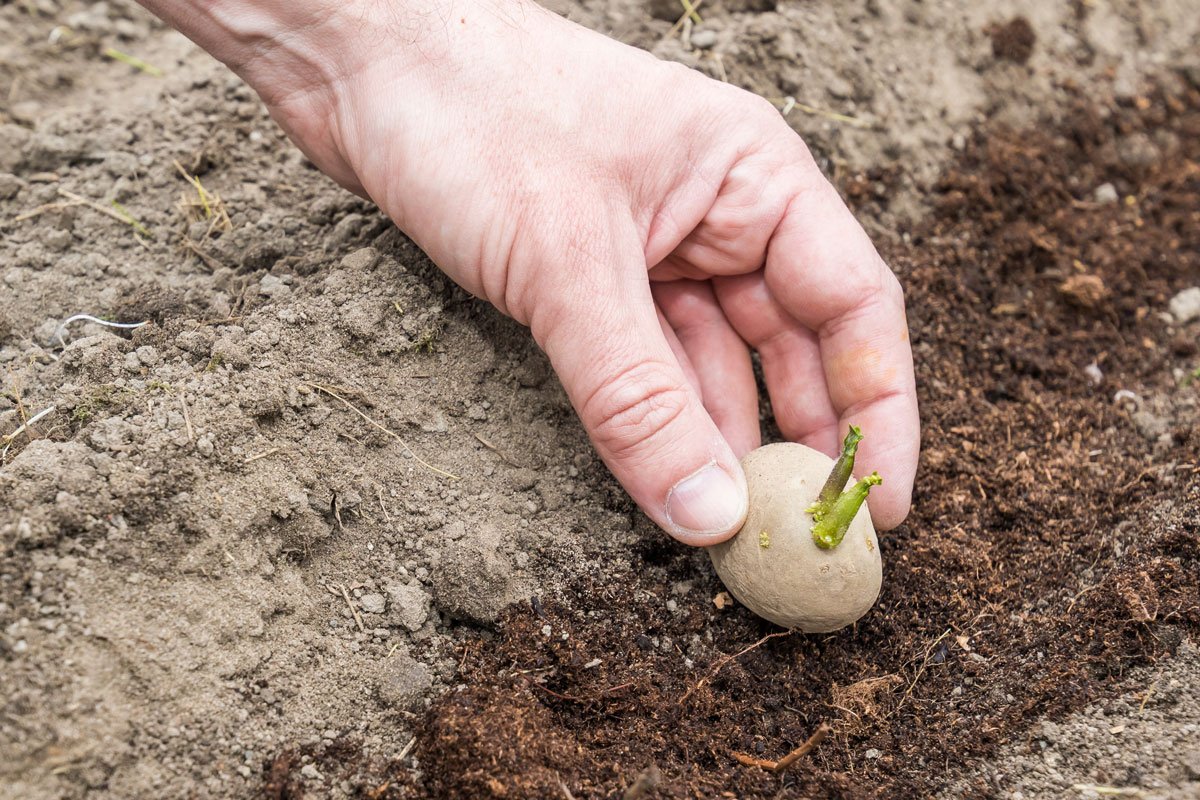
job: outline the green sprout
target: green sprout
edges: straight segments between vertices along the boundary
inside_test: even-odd
[[[871,487],[883,483],[877,471],[860,480],[848,489],[844,488],[852,476],[857,449],[863,437],[860,427],[851,425],[843,443],[843,448],[815,502],[806,510],[814,519],[812,533],[815,543],[823,549],[832,549],[841,543],[850,525],[868,496]]]
[[[863,436],[859,427],[850,424],[849,430],[844,440],[841,453],[819,494],[816,502],[806,510],[817,522],[830,511],[851,477],[857,450]]]

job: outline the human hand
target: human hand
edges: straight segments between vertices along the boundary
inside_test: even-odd
[[[737,460],[759,444],[758,400],[749,347],[758,350],[778,425],[785,436],[833,455],[849,422],[866,431],[858,469],[886,476],[868,502],[877,527],[892,528],[907,515],[918,452],[918,420],[912,361],[900,286],[799,139],[765,100],[586,30],[522,0],[304,3],[218,1],[221,24],[255,46],[208,37],[194,16],[173,20],[244,76],[308,157],[343,185],[374,200],[457,283],[528,326],[549,357],[601,457],[643,510],[674,537],[691,545],[712,545],[738,531],[746,512],[746,483]],[[178,0],[146,0],[168,18]]]

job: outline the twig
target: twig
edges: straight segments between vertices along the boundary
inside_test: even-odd
[[[154,77],[160,77],[164,74],[162,70],[137,57],[122,52],[111,47],[107,47],[103,52],[103,55]]]
[[[505,462],[514,467],[520,467],[521,465],[480,434],[475,432],[474,437],[488,449],[498,455]]]
[[[785,117],[795,108],[805,113],[864,129],[874,128],[874,122],[812,106],[798,101],[794,97],[788,96],[782,100],[781,114]]]
[[[681,705],[696,691],[714,678],[727,664],[759,647],[771,639],[790,636],[795,630],[790,630],[769,634],[752,644],[733,654],[726,656],[717,663],[710,673],[699,681],[687,691],[679,701]]]
[[[188,407],[182,390],[180,390],[177,396],[177,398],[181,406],[189,443],[194,441],[194,431],[191,422]]]
[[[340,585],[338,588],[342,596],[347,604],[360,631],[365,633],[365,627],[357,609],[345,585]]]
[[[344,404],[348,408],[378,430],[393,438],[419,463],[431,471],[442,476],[456,480],[460,480],[459,476],[436,467],[421,459],[400,436],[377,422],[355,406],[348,400],[330,388],[322,385],[305,381],[305,385],[330,396]]]
[[[337,501],[337,496],[334,492],[331,505],[332,511],[340,533],[344,533],[345,529]]]
[[[732,752],[731,756],[740,763],[746,766],[758,767],[776,773],[783,772],[812,751],[828,736],[832,729],[827,723],[821,723],[815,732],[799,747],[789,753],[778,761],[774,761],[756,758],[739,752]]]
[[[690,10],[685,10],[684,14],[680,17],[668,32],[663,38],[664,40],[672,37],[679,31],[687,20],[690,19],[703,4],[705,0],[695,0],[691,4]]]
[[[378,499],[386,524],[390,525],[392,521],[389,513],[386,507],[383,496],[383,487],[377,485]]]
[[[74,200],[69,202],[56,202],[44,204],[12,218],[11,222],[16,223],[25,221],[36,217],[42,214],[54,211],[58,211],[78,206],[83,204]]]
[[[417,740],[414,735],[402,749],[395,760],[400,761],[407,757],[414,747]]]
[[[1143,713],[1147,703],[1152,695],[1153,695],[1156,689],[1158,681],[1162,678],[1160,674],[1150,685],[1144,693],[1139,708],[1139,715]]]
[[[281,448],[275,448],[258,454],[252,455],[243,460],[245,465],[281,452]]]
[[[223,268],[224,264],[216,258],[203,250],[191,239],[186,239],[182,246],[187,249],[199,258],[210,269],[215,270]]]
[[[139,221],[114,198],[110,203],[112,207],[125,222],[134,228],[135,231],[149,238],[154,238],[153,233]]]
[[[1089,792],[1103,796],[1130,797],[1141,798],[1146,797],[1145,793],[1140,789],[1131,787],[1120,787],[1082,783],[1072,785],[1072,789],[1079,792]]]
[[[58,194],[78,204],[82,205],[132,227],[137,231],[139,227],[149,235],[149,231],[130,215],[120,213],[117,209],[109,207],[79,195],[59,186],[57,190]]]

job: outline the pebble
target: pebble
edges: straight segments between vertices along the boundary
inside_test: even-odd
[[[386,599],[382,594],[376,593],[366,593],[359,600],[362,610],[367,613],[376,614],[383,614],[386,608]]]
[[[1196,748],[1184,754],[1182,761],[1185,772],[1190,780],[1195,781],[1200,781],[1200,748]]]
[[[389,657],[381,664],[376,681],[376,691],[380,699],[389,706],[405,710],[415,709],[432,685],[433,676],[426,665],[416,660],[403,650],[399,650]]]
[[[135,351],[138,361],[142,364],[148,366],[153,366],[159,363],[161,359],[159,354],[156,348],[150,345],[139,346]]]
[[[1174,319],[1182,325],[1200,317],[1200,286],[1182,290],[1169,301],[1169,309]]]
[[[1106,205],[1116,203],[1119,198],[1118,192],[1112,183],[1107,182],[1098,186],[1094,191],[1093,195],[1095,202]]]
[[[20,179],[13,174],[0,172],[0,201],[5,200],[10,200],[16,197],[23,185]]]
[[[278,276],[271,274],[267,274],[261,279],[259,291],[261,295],[269,297],[276,300],[284,298],[290,295],[291,289],[283,279]]]
[[[864,754],[865,758],[872,760],[880,758],[882,754],[880,750],[873,748],[867,750]]]
[[[306,764],[300,769],[301,776],[307,779],[316,780],[320,780],[324,777],[321,774],[313,764]]]
[[[407,584],[398,583],[387,586],[386,590],[391,599],[391,610],[389,618],[392,623],[400,626],[413,633],[421,629],[428,619],[431,601],[430,596],[418,582]]]
[[[830,96],[836,99],[841,100],[851,99],[855,93],[853,85],[847,80],[837,75],[833,75],[826,85],[826,89]]]
[[[1099,366],[1094,361],[1084,368],[1084,372],[1090,384],[1094,386],[1098,386],[1103,382],[1104,376],[1103,372]]]
[[[350,253],[341,260],[341,267],[352,270],[370,270],[377,264],[380,259],[380,255],[379,251],[372,247],[365,247]]]
[[[712,48],[717,42],[717,35],[715,31],[709,30],[699,30],[692,33],[690,39],[691,45],[698,49],[704,50]]]

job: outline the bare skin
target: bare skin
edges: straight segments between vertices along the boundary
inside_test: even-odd
[[[861,472],[879,471],[887,480],[871,494],[870,509],[877,528],[899,525],[909,508],[920,438],[912,363],[901,287],[800,141],[766,101],[563,20],[524,0],[144,0],[144,4],[234,69],[259,93],[278,122],[317,166],[346,188],[373,200],[457,283],[528,326],[548,355],[600,456],[648,516],[681,542],[710,546],[736,533],[746,516],[746,483],[738,459],[759,445],[758,399],[749,353],[758,350],[777,420],[785,436],[832,455],[851,421],[873,432],[857,456]]]

